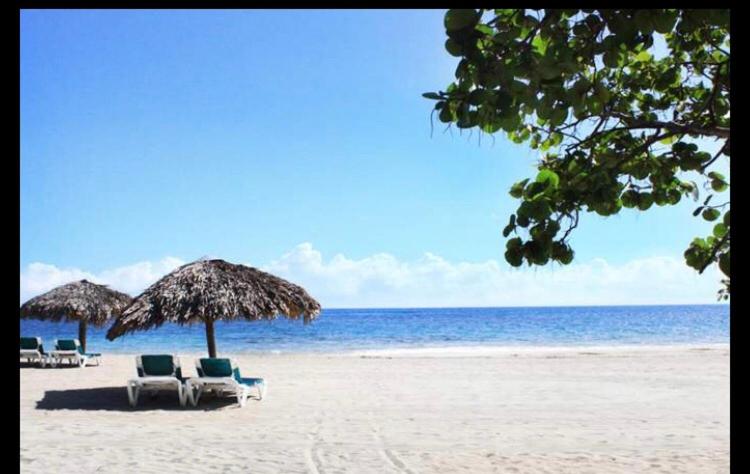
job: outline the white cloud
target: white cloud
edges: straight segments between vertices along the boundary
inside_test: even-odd
[[[339,253],[328,261],[309,243],[302,243],[279,259],[267,264],[263,269],[301,284],[326,307],[396,307],[581,305],[715,303],[720,277],[716,271],[708,271],[701,276],[686,266],[682,257],[660,256],[634,260],[622,265],[610,265],[603,259],[575,263],[567,266],[550,266],[539,268],[511,268],[504,262],[489,260],[482,262],[452,262],[428,252],[415,261],[402,261],[386,253],[377,254],[358,260],[349,259]]]
[[[109,285],[113,288],[127,293],[134,296],[172,270],[185,263],[180,259],[172,257],[166,257],[157,262],[139,262],[131,265],[105,270],[97,274],[76,268],[59,268],[53,265],[42,263],[30,263],[20,276],[20,298],[21,302],[63,284],[73,281],[84,279],[97,283]]]
[[[451,262],[437,255],[426,253],[420,258],[412,261],[402,261],[390,254],[380,253],[355,261],[339,253],[326,261],[321,253],[309,243],[302,243],[287,253],[260,268],[302,285],[326,307],[428,307],[451,306],[519,306],[714,303],[721,276],[713,269],[700,276],[686,266],[681,256],[658,256],[634,260],[621,265],[612,265],[601,259],[561,266],[513,269],[504,262],[492,260],[481,262]],[[63,269],[45,263],[31,263],[21,274],[21,301],[70,281],[86,278],[135,295],[159,278],[185,262],[173,257],[167,257],[158,262],[143,262],[107,270],[96,274],[75,268]]]

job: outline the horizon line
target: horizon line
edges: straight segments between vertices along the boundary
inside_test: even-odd
[[[372,309],[395,310],[422,309],[493,309],[516,308],[582,308],[621,307],[635,307],[658,306],[723,306],[721,305],[731,306],[729,302],[717,302],[715,303],[666,303],[644,304],[620,304],[598,305],[594,304],[590,305],[522,305],[500,306],[424,306],[402,307],[325,307],[321,310],[365,310]]]

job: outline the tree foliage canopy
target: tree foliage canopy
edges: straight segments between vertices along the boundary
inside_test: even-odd
[[[459,59],[454,81],[443,91],[423,94],[434,101],[439,120],[462,129],[475,128],[489,134],[503,130],[515,143],[526,143],[543,153],[536,176],[514,183],[509,193],[521,203],[502,232],[507,239],[505,258],[512,266],[572,262],[574,253],[568,240],[582,210],[609,217],[625,207],[646,211],[652,206],[676,205],[684,196],[696,200],[695,216],[716,223],[711,236],[693,239],[684,254],[687,264],[701,272],[715,262],[726,276],[719,298],[729,297],[730,222],[729,199],[720,204],[715,196],[726,191],[730,180],[711,168],[720,157],[730,155],[730,85],[729,10],[594,10],[456,9],[445,14],[446,51]],[[706,195],[702,197],[696,180],[701,181]],[[719,150],[709,153],[714,141]]]

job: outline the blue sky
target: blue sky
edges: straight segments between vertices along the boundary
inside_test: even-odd
[[[168,257],[172,263],[210,256],[283,271],[278,263],[310,250],[321,255],[325,266],[337,255],[360,266],[372,265],[372,256],[387,255],[396,263],[416,265],[432,254],[454,265],[496,261],[501,272],[511,271],[503,261],[504,240],[499,233],[518,204],[506,194],[511,183],[534,174],[535,152],[499,136],[491,137],[445,132],[438,120],[431,135],[431,103],[420,94],[444,88],[451,79],[457,61],[443,50],[442,11],[26,11],[21,16],[21,275],[33,265],[100,276],[147,261],[153,273]],[[680,205],[642,213],[630,210],[608,219],[585,214],[572,241],[579,264],[603,261],[614,267],[655,258],[679,259],[692,237],[709,233],[711,226],[690,215],[696,204],[684,200]],[[669,297],[678,302],[693,301],[698,286],[701,301],[714,302],[718,281],[714,273],[697,279],[685,271],[692,284]],[[306,273],[287,269],[287,276],[305,279]],[[387,294],[380,305],[390,306]]]

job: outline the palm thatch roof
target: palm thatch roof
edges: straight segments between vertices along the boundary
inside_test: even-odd
[[[110,289],[105,285],[95,284],[84,279],[57,287],[44,294],[35,297],[25,302],[20,309],[20,318],[39,319],[57,321],[73,321],[90,323],[95,326],[103,326],[110,317],[118,314],[133,300],[129,295]]]
[[[247,320],[274,319],[280,314],[292,319],[303,318],[306,324],[319,314],[321,305],[301,287],[275,276],[252,267],[230,263],[219,259],[192,262],[182,266],[164,277],[148,288],[132,302],[117,319],[106,335],[109,341],[129,332],[157,327],[167,322],[180,324],[209,323],[218,320],[230,320],[243,319]]]

